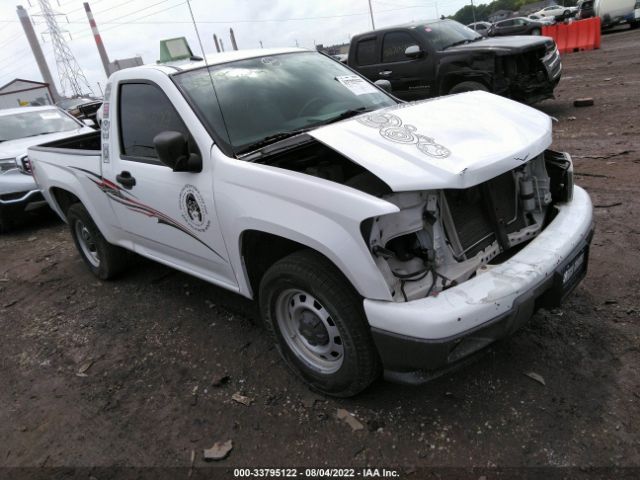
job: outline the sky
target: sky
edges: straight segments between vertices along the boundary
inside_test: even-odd
[[[260,40],[265,48],[298,46],[314,50],[314,44],[330,45],[348,42],[351,35],[371,29],[368,0],[190,0],[191,6],[206,54],[215,52],[213,33],[223,40],[226,50],[230,49],[229,28],[233,28],[239,49],[260,48]],[[159,40],[182,36],[186,37],[195,55],[202,55],[186,0],[88,0],[110,60],[140,55],[145,63],[155,63],[159,56]],[[41,15],[39,0],[0,0],[0,87],[16,78],[43,81],[16,13],[16,5],[23,5],[31,16],[45,56],[53,77],[59,85],[52,44],[44,20]],[[49,0],[61,28],[67,31],[68,46],[75,57],[93,92],[98,96],[107,81],[83,7],[83,0]],[[450,15],[470,1],[463,0],[371,0],[376,28],[417,20],[436,18],[440,15]]]

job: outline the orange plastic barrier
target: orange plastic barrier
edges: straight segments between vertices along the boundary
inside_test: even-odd
[[[543,27],[542,32],[542,36],[548,36],[554,39],[560,53],[568,53],[587,50],[599,49],[601,41],[601,26],[599,17],[595,17],[568,23],[557,23],[553,25]]]

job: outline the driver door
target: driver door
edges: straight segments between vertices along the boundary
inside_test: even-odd
[[[121,81],[118,86],[117,108],[112,104],[111,115],[119,117],[111,131],[119,141],[111,143],[110,162],[104,166],[105,177],[116,185],[108,194],[121,227],[132,242],[135,251],[159,261],[207,278],[217,283],[236,285],[235,278],[229,262],[217,218],[212,188],[211,141],[199,133],[199,144],[172,102],[157,84],[147,81]],[[154,136],[165,131],[177,131],[184,134],[192,147],[202,158],[202,172],[176,172],[159,161],[153,142]],[[202,127],[195,117],[189,124],[195,128]],[[187,106],[182,106],[184,111],[193,115]]]
[[[384,67],[380,73],[380,77],[389,80],[392,86],[392,92],[395,96],[408,101],[426,98],[433,95],[433,57],[428,54],[413,35],[406,30],[386,32],[382,38],[382,66]],[[411,46],[419,46],[422,51],[421,57],[415,58],[406,57],[405,50]]]

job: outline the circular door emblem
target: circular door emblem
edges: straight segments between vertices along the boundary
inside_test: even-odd
[[[200,193],[194,185],[185,185],[180,192],[180,208],[183,219],[189,226],[195,230],[202,232],[206,231],[210,225],[206,205]]]

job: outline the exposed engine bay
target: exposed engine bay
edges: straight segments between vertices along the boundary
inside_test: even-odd
[[[379,269],[388,285],[393,300],[399,302],[427,297],[459,284],[490,269],[513,255],[539,234],[555,215],[554,203],[570,201],[573,189],[572,162],[567,154],[548,150],[517,167],[485,182],[465,189],[448,189],[402,192],[395,192],[379,178],[334,150],[302,134],[294,144],[276,151],[263,151],[245,159],[302,173],[345,185],[386,200],[400,208],[399,212],[365,220],[361,227],[363,236]]]
[[[500,75],[496,76],[496,91],[507,89],[511,98],[528,103],[534,103],[545,98],[553,97],[553,90],[560,78],[561,70],[560,55],[554,43],[550,42],[544,46],[516,55],[504,55],[496,57],[496,72]]]
[[[388,194],[381,197],[400,208],[400,212],[375,218],[363,224],[363,233],[378,266],[390,288],[394,301],[408,301],[436,294],[484,272],[513,255],[530,240],[537,236],[553,216],[553,202],[569,201],[573,185],[571,160],[563,154],[547,151],[519,167],[481,184],[463,190],[453,189]]]

